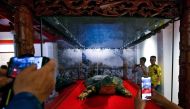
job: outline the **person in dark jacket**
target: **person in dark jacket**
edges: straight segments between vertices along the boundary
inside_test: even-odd
[[[43,108],[42,104],[50,94],[54,88],[55,86],[55,80],[54,75],[56,66],[54,60],[50,60],[47,64],[45,64],[42,68],[37,70],[36,65],[33,65],[25,69],[16,77],[13,87],[15,95],[6,108],[7,109],[41,109]]]

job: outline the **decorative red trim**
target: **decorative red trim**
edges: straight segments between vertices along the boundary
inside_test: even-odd
[[[0,44],[13,44],[15,42],[12,40],[0,40]]]
[[[1,53],[15,53],[13,52],[0,52]]]
[[[15,42],[12,40],[0,40],[0,44],[13,44]],[[54,42],[56,41],[48,40],[44,40],[44,44],[46,42]],[[34,43],[36,44],[37,43],[41,43],[41,41],[39,40],[35,40]]]

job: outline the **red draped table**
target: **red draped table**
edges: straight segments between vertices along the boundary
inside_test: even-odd
[[[57,97],[51,102],[47,104],[46,105],[46,109],[134,109],[134,97],[135,97],[137,93],[137,89],[136,85],[128,81],[124,81],[123,83],[126,88],[132,93],[133,97],[129,98],[118,95],[99,95],[88,97],[88,98],[84,100],[80,100],[77,98],[78,96],[85,88],[83,84],[83,81],[77,81],[76,83],[64,89],[63,90],[59,95],[58,97]],[[161,109],[156,104],[151,101],[148,101],[146,107],[146,109]]]

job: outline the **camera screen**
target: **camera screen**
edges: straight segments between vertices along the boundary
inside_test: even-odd
[[[16,77],[17,73],[18,74],[24,69],[29,66],[33,64],[36,64],[37,65],[37,69],[40,69],[42,65],[42,59],[44,58],[40,57],[26,57],[22,58],[15,57],[11,58],[10,63],[8,70],[8,76],[15,77]]]
[[[149,77],[143,77],[141,78],[142,82],[141,84],[142,90],[141,88],[142,92],[141,90],[142,94],[142,99],[145,100],[149,100],[145,97],[150,96],[151,96],[151,78]]]

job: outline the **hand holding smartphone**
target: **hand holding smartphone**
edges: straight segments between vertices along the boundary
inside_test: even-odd
[[[20,57],[22,58],[18,57],[12,57],[10,60],[10,61],[7,74],[9,77],[15,78],[22,70],[31,65],[34,64],[37,66],[37,69],[40,69],[43,65],[49,61],[49,58],[45,57],[42,57],[38,56],[36,57]]]
[[[14,78],[23,70],[27,67],[32,66],[30,65],[34,64],[38,67],[36,68],[39,69],[50,60],[49,58],[45,57],[35,56],[37,57],[12,57],[9,62],[8,71],[7,73],[8,77]],[[5,98],[4,98],[6,102],[5,101],[5,105],[4,103],[3,106],[7,106],[9,104],[10,100],[13,96],[14,95],[12,87],[12,86],[11,84],[10,89],[8,89],[8,92]]]
[[[151,100],[147,98],[147,97],[152,95],[152,91],[151,82],[151,77],[141,77],[141,94],[142,100]]]

